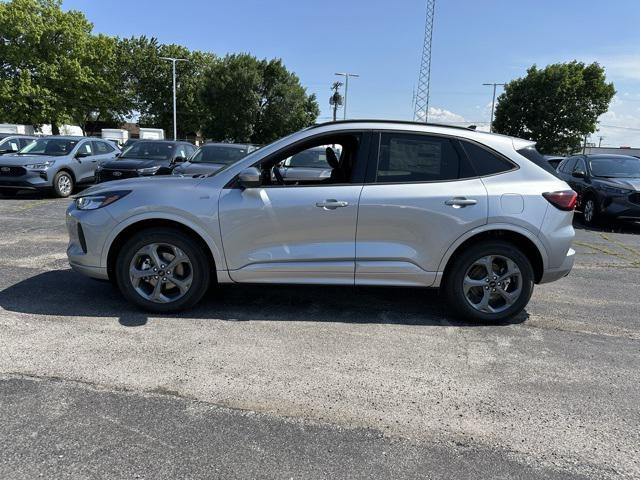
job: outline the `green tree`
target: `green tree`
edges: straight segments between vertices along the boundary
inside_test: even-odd
[[[201,90],[205,73],[216,61],[215,55],[206,52],[190,51],[184,47],[176,45],[162,45],[154,38],[147,38],[143,36],[120,40],[120,50],[126,67],[125,90],[133,101],[134,109],[139,115],[139,123],[144,126],[163,128],[167,132],[173,131],[172,76],[172,64],[160,57],[170,57],[187,59],[176,64],[177,84],[177,113],[178,133],[180,137],[200,131],[204,108],[199,92]]]
[[[574,61],[567,63],[553,64],[539,70],[535,65],[528,69],[526,76],[509,82],[498,99],[493,127],[494,132],[535,140],[542,153],[567,153],[577,151],[585,135],[595,132],[598,117],[608,110],[609,104],[615,93],[614,84],[606,82],[604,69],[597,63],[586,65],[581,62]]]
[[[122,76],[116,57],[116,41],[108,36],[92,36],[92,24],[78,11],[62,11],[60,0],[13,0],[0,3],[0,31],[3,38],[0,42],[0,117],[3,121],[36,125],[51,122],[55,133],[59,124],[71,122],[84,126],[91,117],[100,116],[121,117],[131,108],[124,97],[118,94],[118,79]]]
[[[227,55],[206,72],[202,94],[202,98],[205,106],[204,133],[215,140],[225,140],[242,142],[267,143],[314,123],[320,111],[314,94],[308,95],[296,75],[288,71],[280,60],[259,60],[249,54]]]

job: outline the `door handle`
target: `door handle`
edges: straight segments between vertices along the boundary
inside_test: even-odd
[[[456,197],[449,200],[445,201],[445,205],[451,206],[454,208],[463,208],[467,206],[477,205],[477,201],[473,199],[468,199],[464,197]]]
[[[318,202],[316,203],[316,207],[322,208],[326,210],[334,210],[338,208],[348,207],[348,202],[344,201],[340,201],[333,199],[328,199],[323,202]]]

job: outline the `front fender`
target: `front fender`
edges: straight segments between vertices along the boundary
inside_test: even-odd
[[[142,221],[151,220],[164,220],[178,223],[192,230],[202,238],[209,248],[215,262],[217,270],[226,270],[226,263],[224,258],[218,245],[218,239],[215,238],[208,232],[206,227],[190,218],[169,212],[157,211],[151,211],[140,213],[127,218],[116,225],[111,231],[105,241],[101,255],[101,265],[107,267],[108,254],[114,241],[118,236],[122,232],[127,228]],[[216,232],[220,230],[216,229]]]

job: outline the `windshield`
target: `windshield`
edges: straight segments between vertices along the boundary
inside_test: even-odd
[[[640,177],[640,159],[633,157],[627,157],[622,156],[618,157],[598,158],[589,159],[589,163],[594,176],[603,177],[619,178],[632,177]]]
[[[229,146],[207,146],[205,145],[194,154],[189,161],[195,163],[215,163],[229,165],[245,157],[248,153],[247,148],[241,148]]]
[[[119,159],[137,159],[160,160],[171,160],[174,155],[175,147],[173,144],[165,142],[148,142],[138,141],[124,150]]]
[[[23,148],[17,153],[21,155],[25,154],[32,155],[63,156],[70,154],[80,140],[59,138],[48,138],[39,139]]]

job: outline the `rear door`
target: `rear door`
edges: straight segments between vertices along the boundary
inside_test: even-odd
[[[368,171],[367,180],[360,197],[356,243],[356,284],[387,284],[428,286],[434,282],[440,261],[451,244],[464,233],[487,222],[488,210],[487,192],[482,182],[470,168],[465,152],[455,139],[427,134],[396,132],[383,132],[377,136],[378,153]]]

